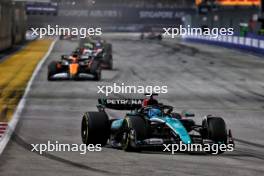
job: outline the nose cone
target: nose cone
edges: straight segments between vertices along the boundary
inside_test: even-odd
[[[73,63],[71,64],[70,64],[69,68],[69,72],[71,76],[73,76],[77,75],[78,71],[78,69],[79,65],[77,63]]]

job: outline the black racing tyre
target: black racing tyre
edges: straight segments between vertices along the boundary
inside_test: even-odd
[[[220,117],[211,117],[207,119],[207,125],[206,129],[207,133],[207,138],[213,141],[215,143],[213,144],[218,144],[220,146],[222,144],[227,144],[227,131],[225,121]],[[216,154],[220,154],[225,152],[224,151],[218,150]],[[216,151],[208,151],[207,153],[211,154]]]
[[[91,72],[94,76],[94,80],[98,81],[101,80],[101,72],[100,61],[94,60],[91,66],[90,70]]]
[[[47,76],[49,81],[52,80],[52,76],[57,73],[57,62],[56,61],[52,61],[48,66],[48,75]]]
[[[108,139],[110,134],[110,125],[108,117],[105,112],[87,112],[83,115],[81,127],[81,132],[82,142],[87,145],[92,144],[101,144],[102,146],[106,145]]]
[[[112,44],[108,43],[106,43],[104,47],[105,52],[109,55],[112,55]]]
[[[123,125],[124,132],[123,133],[123,137],[121,142],[122,146],[122,149],[126,151],[140,151],[140,148],[136,147],[138,146],[133,145],[133,141],[139,140],[143,140],[147,138],[148,132],[148,126],[146,121],[144,118],[137,116],[131,116],[133,117],[129,117],[125,118]],[[133,138],[132,136],[133,134]]]
[[[214,118],[209,118],[207,124],[208,122],[208,128],[207,126],[208,131],[208,135],[209,139],[210,139],[217,143],[219,142],[224,143],[226,143],[227,139],[227,131],[225,122],[222,118],[218,117],[212,117]]]
[[[106,56],[109,57],[105,59],[105,64],[106,62],[108,66],[107,69],[112,70],[113,68],[113,62],[112,55]]]
[[[112,55],[108,54],[105,54],[103,58],[102,59],[104,63],[110,63],[110,62],[112,59]]]
[[[112,69],[113,67],[112,52],[112,45],[108,43],[104,45],[106,46],[105,47],[104,49],[105,53],[103,58],[103,62],[108,64],[108,69]]]
[[[113,59],[111,54],[110,58],[111,56],[109,63],[109,69],[112,70],[113,68]]]
[[[101,68],[99,67],[94,75],[94,80],[96,81],[100,81],[101,79]]]

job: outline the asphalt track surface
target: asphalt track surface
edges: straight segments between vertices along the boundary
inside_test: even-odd
[[[259,56],[255,56],[237,51],[204,45],[186,43],[175,40],[167,40],[162,42],[133,40],[121,37],[110,37],[109,40],[113,43],[114,55],[114,71],[103,71],[102,76],[103,80],[99,82],[91,81],[69,81],[47,82],[47,64],[52,60],[59,58],[61,54],[69,53],[77,46],[77,42],[71,41],[58,41],[47,61],[37,76],[27,99],[27,103],[13,136],[4,152],[0,158],[0,175],[16,176],[21,175],[31,176],[42,175],[52,176],[81,175],[138,175],[235,175],[263,175],[264,169],[264,122],[263,118],[264,112],[264,60]],[[47,143],[47,141],[59,141],[60,143],[81,144],[80,130],[81,118],[83,112],[96,109],[97,97],[97,85],[113,84],[112,82],[142,85],[168,85],[169,94],[159,95],[160,101],[173,105],[178,111],[189,109],[196,114],[195,120],[201,123],[201,117],[207,114],[214,114],[224,117],[229,128],[233,129],[233,135],[237,139],[235,151],[216,156],[201,154],[194,154],[178,153],[174,154],[151,151],[144,151],[140,153],[127,153],[121,150],[112,149],[108,147],[103,148],[102,152],[89,152],[83,156],[76,152],[51,152],[40,155],[31,151],[31,144]]]

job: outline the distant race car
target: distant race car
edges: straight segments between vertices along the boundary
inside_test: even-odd
[[[49,64],[48,69],[48,79],[49,81],[54,80],[65,80],[70,79],[74,80],[93,79],[99,81],[101,78],[101,69],[100,62],[101,62],[100,58],[99,53],[95,52],[91,56],[87,57],[81,57],[76,53],[74,52],[73,54],[69,56],[65,55],[62,56],[60,61],[53,61]]]
[[[91,39],[92,38],[87,38],[85,39],[81,39],[79,45],[79,50],[81,55],[88,51],[89,52],[95,50],[101,50],[102,53],[101,68],[106,69],[113,69],[113,61],[112,50],[112,46],[111,44],[106,42],[106,41],[99,38],[95,38]]]
[[[78,36],[76,35],[67,34],[63,35],[60,35],[60,40],[78,40]]]
[[[139,151],[144,148],[153,147],[161,147],[165,144],[178,144],[181,142],[185,144],[203,144],[207,143],[209,145],[214,144],[218,145],[223,144],[234,144],[231,132],[231,130],[227,131],[225,121],[220,117],[209,115],[203,118],[202,125],[197,125],[190,117],[194,117],[194,114],[186,112],[182,113],[173,112],[173,107],[168,105],[164,105],[160,103],[151,95],[149,99],[125,99],[121,100],[99,99],[97,107],[99,111],[97,112],[87,112],[82,116],[81,134],[83,143],[87,145],[92,144],[100,144],[103,146],[107,144],[114,148],[121,148],[126,151]],[[119,117],[109,118],[107,111],[108,108],[118,110],[131,110],[123,117]],[[217,150],[218,155],[223,152],[218,150]],[[212,151],[207,151],[208,153],[212,153]]]
[[[149,32],[147,33],[141,33],[140,38],[142,40],[146,39],[151,40],[162,40],[162,34],[158,32]]]

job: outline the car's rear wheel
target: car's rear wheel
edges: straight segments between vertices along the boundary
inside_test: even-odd
[[[94,60],[91,66],[90,70],[91,72],[94,76],[94,80],[98,81],[101,80],[101,72],[100,61]]]
[[[101,68],[98,68],[96,72],[94,80],[99,81],[101,80]]]
[[[112,70],[113,68],[113,62],[112,55],[110,55],[109,65],[108,69]]]
[[[108,53],[110,56],[112,53],[112,44],[108,43],[106,43],[104,47],[104,48],[107,54]]]
[[[142,117],[136,116],[132,116],[134,117],[126,117],[123,123],[123,127],[124,131],[123,130],[123,135],[121,143],[122,145],[122,149],[126,151],[140,151],[140,147],[137,146],[135,142],[141,140],[143,140],[147,138],[148,130],[148,126],[146,121]]]
[[[110,131],[108,116],[103,112],[86,112],[83,116],[82,120],[81,129],[81,135],[83,143],[87,145],[92,144],[100,144],[103,146],[106,144],[109,137]]]

